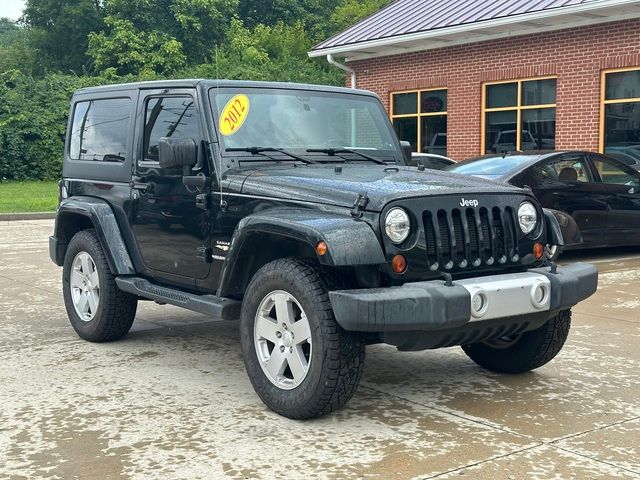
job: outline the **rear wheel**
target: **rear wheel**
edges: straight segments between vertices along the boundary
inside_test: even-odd
[[[469,345],[463,345],[462,350],[477,364],[490,370],[502,373],[521,373],[541,367],[553,359],[561,350],[567,338],[571,321],[571,313],[569,309],[561,312],[556,316],[547,321],[543,326],[535,330],[516,335],[503,337]]]
[[[69,320],[76,333],[85,340],[96,342],[104,342],[118,339],[127,334],[135,317],[137,305],[137,297],[119,290],[115,282],[115,278],[110,270],[103,250],[95,231],[91,229],[79,232],[72,239],[67,249],[63,269],[63,296]]]
[[[256,273],[247,289],[241,313],[241,339],[244,362],[251,382],[257,394],[270,409],[288,418],[305,419],[325,415],[339,408],[347,402],[357,389],[363,370],[365,346],[360,334],[345,331],[335,321],[329,300],[328,291],[337,287],[337,282],[331,273],[322,271],[318,265],[299,259],[281,259],[267,264]]]

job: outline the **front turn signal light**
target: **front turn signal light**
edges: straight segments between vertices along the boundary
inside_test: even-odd
[[[328,251],[328,247],[326,243],[327,242],[321,241],[317,243],[315,248],[316,252],[319,256],[325,256]]]
[[[536,259],[536,260],[540,260],[543,258],[544,254],[544,245],[538,242],[536,242],[533,247],[533,253]]]
[[[400,274],[404,273],[405,272],[407,267],[407,263],[406,258],[402,255],[398,254],[393,257],[391,263],[392,268],[395,273]]]

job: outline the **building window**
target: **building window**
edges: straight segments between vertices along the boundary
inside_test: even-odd
[[[556,104],[556,78],[544,78],[491,83],[484,84],[483,116],[482,153],[499,153],[505,151],[551,150],[555,148]]]
[[[447,89],[433,89],[428,90],[405,92],[399,92],[391,94],[391,118],[395,129],[400,139],[411,143],[413,152],[432,153],[447,156]]]
[[[628,164],[640,163],[640,67],[634,69],[616,70],[603,72],[603,91],[601,113],[602,117],[601,134],[601,152],[609,154]]]

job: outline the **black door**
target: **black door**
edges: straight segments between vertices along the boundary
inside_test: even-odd
[[[606,195],[606,200],[609,207],[606,230],[608,243],[612,245],[640,245],[640,173],[613,159],[597,154],[590,155],[597,181],[601,182],[603,191]]]
[[[563,154],[552,158],[533,166],[522,174],[518,179],[519,186],[530,185],[535,195],[544,207],[558,210],[568,213],[573,217],[581,231],[584,244],[601,245],[605,243],[604,232],[607,222],[608,204],[604,197],[601,186],[595,180],[589,168],[586,154]]]
[[[139,100],[139,112],[145,112],[139,120],[138,145],[140,152],[135,167],[132,195],[133,210],[131,222],[134,235],[145,265],[152,275],[173,283],[193,285],[196,279],[206,278],[209,273],[210,265],[207,250],[210,246],[210,222],[209,211],[197,207],[196,200],[197,195],[209,193],[209,185],[200,189],[184,185],[184,176],[202,175],[209,178],[209,166],[201,149],[203,133],[200,115],[194,90],[181,90],[168,95],[153,91],[145,92]],[[159,141],[163,136],[173,139],[192,138],[199,147],[198,159],[194,167],[161,168],[159,162]]]

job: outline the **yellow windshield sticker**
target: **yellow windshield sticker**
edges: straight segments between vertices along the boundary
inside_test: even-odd
[[[230,136],[237,132],[241,127],[248,116],[250,104],[248,96],[243,94],[241,94],[233,97],[225,106],[220,116],[219,125],[220,133],[225,136]]]

